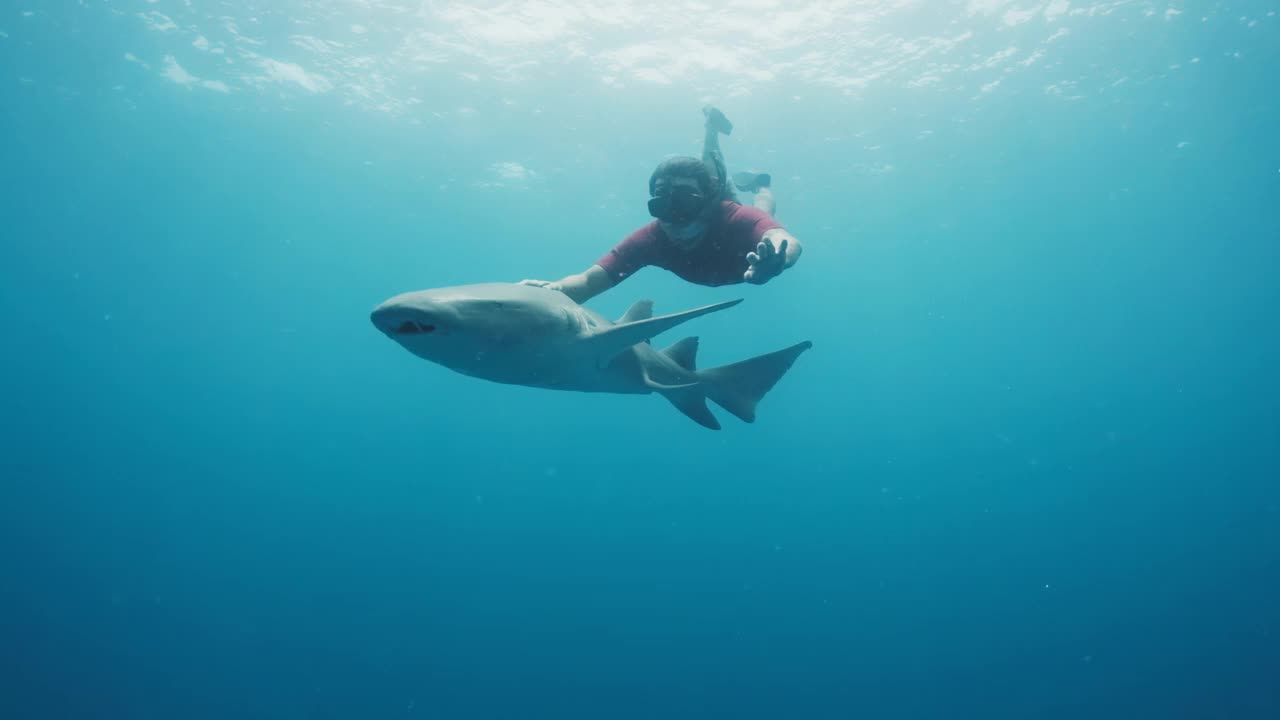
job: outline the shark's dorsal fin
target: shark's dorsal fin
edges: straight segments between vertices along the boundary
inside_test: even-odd
[[[684,322],[704,315],[731,307],[740,303],[741,299],[706,306],[678,313],[615,325],[607,328],[599,329],[584,340],[590,347],[600,362],[606,362],[626,349],[643,342]]]
[[[616,321],[619,324],[627,323],[650,319],[653,313],[653,300],[639,300],[632,305],[621,318]]]
[[[698,348],[698,337],[687,337],[664,349],[661,353],[689,372],[696,372],[696,356]]]

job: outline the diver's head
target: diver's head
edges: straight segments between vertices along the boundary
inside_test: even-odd
[[[661,162],[651,176],[649,186],[651,197],[648,203],[650,214],[657,219],[664,232],[673,243],[685,249],[695,247],[705,234],[709,226],[716,199],[712,177],[704,163],[692,157],[676,157]]]

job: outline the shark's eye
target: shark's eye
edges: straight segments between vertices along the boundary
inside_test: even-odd
[[[396,330],[396,334],[424,334],[434,332],[436,328],[434,325],[417,323],[410,321],[404,321]]]

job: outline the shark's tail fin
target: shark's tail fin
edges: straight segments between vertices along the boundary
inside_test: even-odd
[[[792,365],[799,355],[812,346],[811,342],[805,341],[788,348],[735,363],[697,372],[708,398],[745,422],[754,422],[757,403],[776,384]]]

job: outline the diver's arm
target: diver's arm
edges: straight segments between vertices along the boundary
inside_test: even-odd
[[[606,271],[599,265],[593,265],[586,270],[580,273],[568,276],[557,282],[559,289],[571,299],[581,304],[611,288],[614,284]]]

